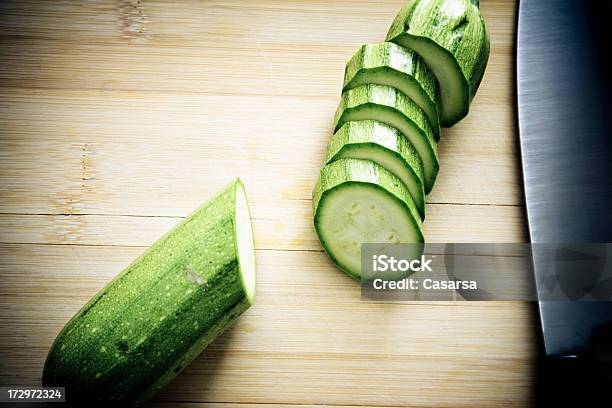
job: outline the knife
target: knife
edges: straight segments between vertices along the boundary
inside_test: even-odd
[[[612,2],[596,0],[521,0],[519,5],[517,37],[517,95],[520,144],[526,205],[530,236],[535,249],[540,244],[612,243],[612,62],[612,44],[609,18],[612,14]],[[538,370],[537,399],[538,405],[612,406],[609,378],[604,372],[609,367],[612,342],[612,301],[545,301],[539,296],[539,312],[542,334],[542,360]],[[533,263],[538,295],[542,289],[540,276],[549,265],[534,249]]]

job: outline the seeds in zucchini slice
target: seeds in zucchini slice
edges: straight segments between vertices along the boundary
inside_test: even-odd
[[[145,401],[169,382],[245,311],[253,302],[255,294],[255,256],[248,204],[242,183],[238,179],[186,218],[154,244],[92,298],[67,324],[56,339],[47,357],[43,372],[43,385],[48,386],[63,386],[73,404],[80,406],[100,405],[105,406],[125,405]]]
[[[434,134],[429,122],[422,109],[400,91],[390,86],[368,84],[344,92],[334,118],[335,127],[334,131],[338,131],[343,124],[350,121],[367,120],[376,120],[398,129],[407,139],[418,153],[422,161],[424,176],[424,184],[425,192],[429,193],[433,187],[439,168],[437,149],[437,144],[434,138]]]
[[[343,92],[368,83],[391,86],[401,91],[411,99],[423,110],[427,117],[437,140],[439,140],[440,134],[438,99],[438,86],[435,77],[421,57],[413,51],[389,42],[384,43],[364,45],[357,51],[346,65]]]
[[[406,185],[418,209],[421,219],[425,219],[425,203],[423,181],[423,173],[421,160],[415,149],[397,129],[380,122],[369,120],[347,122],[333,135],[328,148],[326,162],[330,163],[343,158],[367,159],[376,162],[395,175]]]
[[[373,161],[351,158],[338,160],[326,165],[321,171],[319,179],[313,191],[313,208],[315,229],[322,244],[329,256],[341,269],[354,278],[359,279],[361,275],[361,243],[424,243],[419,213],[408,190],[398,177]]]
[[[390,27],[386,40],[413,50],[423,58],[435,75],[439,83],[441,100],[441,122],[444,127],[450,127],[468,114],[470,104],[482,79],[489,58],[489,37],[484,20],[477,6],[471,0],[411,0],[402,8]]]

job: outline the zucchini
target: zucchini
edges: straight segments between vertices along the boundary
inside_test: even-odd
[[[334,118],[335,127],[334,132],[338,131],[346,122],[361,120],[376,120],[398,129],[408,140],[418,153],[422,161],[424,176],[424,186],[426,194],[430,192],[435,182],[439,167],[437,147],[433,131],[425,114],[416,104],[400,91],[390,86],[367,84],[344,92]]]
[[[413,51],[388,42],[377,44],[363,45],[347,64],[345,70],[343,92],[368,83],[392,86],[405,94],[417,104],[425,113],[433,130],[437,140],[439,140],[440,134],[437,81],[423,60]]]
[[[414,148],[397,129],[380,122],[369,120],[347,122],[333,135],[328,148],[326,164],[344,158],[368,159],[376,162],[394,174],[406,185],[422,219],[425,217],[425,203],[423,181],[423,173],[421,160]]]
[[[57,337],[47,357],[43,373],[43,385],[48,386],[65,386],[67,396],[71,403],[80,401],[84,404],[128,404],[141,402],[149,398],[170,381],[253,303],[255,292],[255,257],[248,205],[242,182],[238,179],[224,190],[182,221],[146,251],[91,299],[68,323]]]
[[[407,188],[400,179],[378,164],[368,160],[347,158],[338,160],[324,166],[313,192],[313,203],[314,225],[320,241],[331,259],[344,271],[355,279],[361,279],[361,243],[424,243],[419,214]]]
[[[401,10],[393,22],[387,35],[386,40],[416,51],[426,62],[437,78],[439,84],[441,97],[441,124],[446,127],[452,126],[468,114],[470,104],[482,79],[489,58],[489,35],[483,18],[476,3],[469,0],[410,0]]]

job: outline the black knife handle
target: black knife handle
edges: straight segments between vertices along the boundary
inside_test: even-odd
[[[536,407],[551,407],[558,408],[562,407],[609,408],[612,404],[612,331],[610,326],[604,326],[595,330],[592,342],[592,351],[582,353],[575,355],[546,356],[542,351],[537,371],[536,388]]]

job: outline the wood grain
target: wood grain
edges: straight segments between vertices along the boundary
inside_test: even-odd
[[[256,407],[295,405],[451,407],[526,406],[531,402],[535,348],[533,305],[518,302],[377,304],[361,302],[358,286],[335,268],[321,250],[311,224],[310,193],[322,162],[340,89],[344,64],[360,44],[381,41],[402,0],[364,1],[131,1],[0,2],[0,385],[38,385],[44,357],[55,335],[78,308],[147,246],[237,175],[244,179],[251,204],[258,260],[258,296],[256,306],[157,397],[151,406]],[[440,147],[441,171],[434,192],[428,197],[426,233],[430,242],[523,242],[526,235],[513,101],[513,50],[515,1],[483,0],[480,5],[491,30],[492,52],[489,67],[468,118],[444,133]]]

